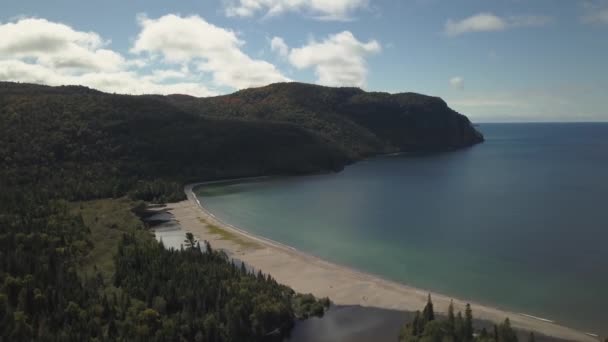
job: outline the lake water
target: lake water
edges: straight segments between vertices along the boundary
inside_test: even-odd
[[[478,127],[485,134],[486,142],[468,149],[442,154],[381,157],[353,164],[340,173],[208,186],[196,190],[205,205],[222,220],[256,234],[290,245],[319,257],[393,280],[460,298],[545,318],[586,331],[608,334],[608,124],[483,124]]]

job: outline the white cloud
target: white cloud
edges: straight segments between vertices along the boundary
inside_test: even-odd
[[[450,36],[457,36],[465,33],[478,32],[483,32],[502,31],[510,28],[527,27],[532,27],[545,26],[553,21],[552,17],[542,16],[513,16],[505,18],[497,16],[491,13],[482,13],[460,20],[456,20],[448,19],[444,28],[444,33]]]
[[[309,68],[313,67],[317,76],[317,82],[324,85],[333,86],[364,86],[367,74],[367,69],[365,57],[369,55],[378,53],[382,50],[380,44],[375,40],[371,40],[366,43],[361,42],[354,37],[350,31],[345,31],[337,34],[331,35],[322,42],[312,41],[308,44],[299,48],[292,48],[289,54],[289,60],[292,65],[299,69]]]
[[[197,82],[178,82],[166,84],[157,82],[153,77],[141,76],[134,72],[130,71],[108,72],[94,72],[82,74],[68,74],[56,69],[37,64],[28,63],[18,60],[0,60],[0,80],[7,81],[34,83],[56,86],[61,85],[81,85],[111,93],[134,94],[187,94],[195,96],[210,96],[218,94]]]
[[[21,18],[14,22],[0,24],[0,68],[0,81],[26,82],[53,85],[82,85],[108,92],[132,94],[163,94],[180,93],[198,96],[208,96],[217,94],[198,82],[190,75],[181,74],[177,71],[154,71],[149,75],[143,75],[132,70],[146,66],[148,62],[140,59],[128,60],[118,53],[108,49],[109,42],[104,41],[97,33],[78,31],[66,25],[35,18]],[[166,83],[170,78],[173,83]]]
[[[241,51],[240,47],[245,43],[233,32],[209,23],[199,16],[182,17],[171,14],[155,19],[140,17],[139,22],[142,28],[131,51],[135,53],[147,53],[153,56],[160,54],[165,62],[175,64],[194,63],[199,71],[211,73],[215,84],[235,88],[242,88],[289,80],[279,72],[274,65],[265,61],[253,59]]]
[[[60,69],[107,71],[116,71],[122,69],[125,65],[125,59],[118,53],[103,48],[106,44],[97,33],[76,31],[66,25],[50,22],[44,19],[24,18],[16,22],[0,25],[0,58],[16,58],[20,59],[27,58],[34,59],[37,64]]]
[[[464,80],[462,77],[458,77],[452,77],[449,81],[450,86],[456,89],[463,89],[464,87]]]
[[[270,43],[271,45],[271,49],[272,51],[277,53],[281,56],[284,57],[288,55],[289,51],[289,49],[287,45],[283,39],[279,37],[273,37]]]
[[[235,17],[250,17],[255,15],[259,12],[263,12],[267,16],[274,16],[282,14],[286,12],[303,12],[311,14],[317,19],[326,20],[349,20],[353,12],[359,9],[367,7],[369,2],[368,0],[231,0],[226,2],[227,4],[225,11],[227,16]]]

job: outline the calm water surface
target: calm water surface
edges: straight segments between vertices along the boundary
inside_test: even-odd
[[[608,334],[608,124],[482,124],[479,128],[485,135],[487,142],[468,149],[444,154],[383,157],[357,163],[336,174],[278,179],[253,182],[207,186],[197,190],[205,205],[218,217],[231,224],[329,260],[394,280],[469,300],[546,318],[587,331]]]

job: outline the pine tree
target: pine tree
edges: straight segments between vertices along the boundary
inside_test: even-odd
[[[484,326],[481,331],[479,335],[479,338],[483,341],[489,338],[489,334],[486,328]]]
[[[456,341],[462,341],[466,338],[464,337],[465,333],[465,325],[463,317],[461,312],[459,311],[456,317],[455,324],[455,332],[454,336]]]
[[[465,313],[464,332],[464,341],[472,341],[473,339],[473,319],[471,306],[468,302],[466,305]]]
[[[501,342],[516,342],[518,341],[517,336],[514,330],[512,329],[509,318],[506,318],[505,320],[500,326],[498,330],[498,334],[499,340]]]
[[[435,319],[435,315],[432,301],[431,296],[432,295],[428,294],[427,303],[423,311],[423,319],[425,323],[432,321]]]
[[[452,299],[448,308],[448,313],[447,330],[448,334],[454,336],[455,332],[455,321],[454,308],[453,301]]]
[[[192,250],[195,248],[198,241],[194,238],[194,236],[191,232],[187,232],[186,235],[186,240],[183,241],[186,243],[187,248]]]
[[[422,333],[422,330],[419,330],[421,321],[420,312],[421,311],[416,311],[416,313],[414,319],[412,323],[412,334],[413,336],[417,336]]]

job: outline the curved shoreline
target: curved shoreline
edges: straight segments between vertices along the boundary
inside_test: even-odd
[[[271,178],[266,176],[204,182],[189,184],[184,187],[188,200],[167,206],[184,229],[193,233],[199,238],[209,241],[214,247],[226,250],[246,263],[273,276],[276,280],[293,288],[298,292],[311,293],[317,296],[328,297],[338,305],[357,305],[411,311],[419,310],[425,304],[427,294],[431,293],[436,308],[441,312],[447,312],[447,308],[452,298],[441,294],[385,279],[380,276],[360,271],[347,266],[339,265],[301,251],[291,246],[263,237],[251,233],[222,221],[207,209],[194,193],[196,187],[207,185],[240,181],[246,181]],[[500,322],[509,317],[513,326],[520,329],[534,331],[548,336],[577,341],[599,341],[586,333],[562,326],[550,320],[521,313],[513,312],[454,298],[455,310],[464,310],[465,303],[471,303],[476,319]],[[256,244],[259,248],[244,247],[234,242],[223,238],[209,231],[208,223]]]

